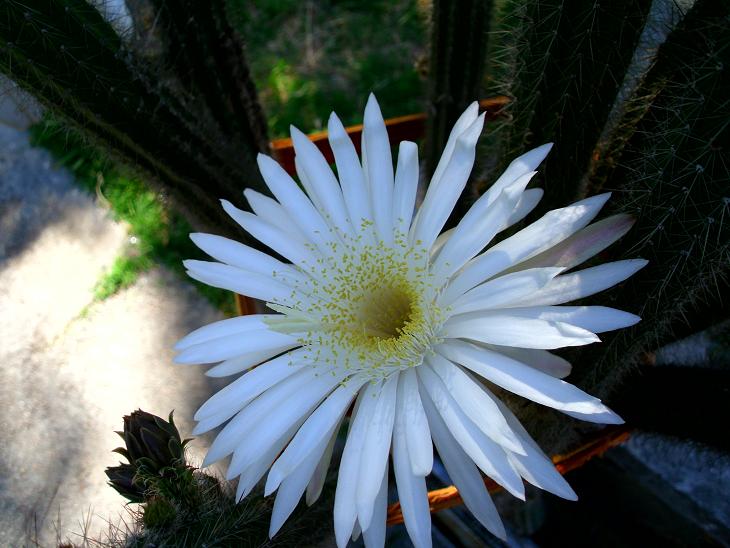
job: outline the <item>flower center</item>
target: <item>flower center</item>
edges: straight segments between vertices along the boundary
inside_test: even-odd
[[[419,365],[435,341],[435,333],[442,320],[442,314],[436,306],[436,294],[428,266],[428,255],[425,250],[409,246],[404,239],[398,239],[388,247],[381,242],[370,244],[358,240],[333,247],[331,255],[325,256],[309,272],[309,281],[300,288],[307,298],[288,304],[270,306],[285,316],[268,321],[273,329],[297,333],[302,346],[307,348],[306,354],[313,364],[326,364],[375,378],[383,378],[395,371]]]
[[[400,285],[386,285],[376,289],[370,293],[362,296],[356,314],[358,322],[364,335],[381,339],[391,339],[400,337],[404,332],[406,325],[411,322],[414,309],[414,301],[412,292]]]

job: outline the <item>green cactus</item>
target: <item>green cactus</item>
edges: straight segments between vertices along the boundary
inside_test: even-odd
[[[506,109],[506,117],[488,127],[480,157],[487,160],[480,170],[480,179],[488,183],[515,157],[529,148],[547,142],[557,142],[541,171],[546,192],[539,211],[560,207],[576,198],[578,182],[589,164],[590,155],[606,121],[643,27],[650,4],[649,0],[620,0],[612,2],[576,2],[560,0],[509,1],[503,4],[497,16],[494,45],[490,54],[489,88],[495,93],[508,95],[513,99]]]
[[[488,33],[493,4],[492,0],[473,0],[457,2],[435,0],[433,4],[428,87],[428,107],[429,115],[424,154],[427,174],[433,173],[454,122],[468,105],[481,95]]]
[[[83,0],[54,0],[31,2],[8,0],[0,8],[0,70],[34,95],[47,107],[60,114],[84,133],[92,144],[105,146],[127,163],[139,169],[154,186],[170,198],[197,227],[241,236],[241,231],[221,214],[218,199],[223,197],[240,204],[241,185],[264,188],[256,167],[255,154],[266,145],[265,126],[247,74],[239,39],[223,22],[222,2],[212,2],[207,26],[197,29],[208,43],[218,43],[216,54],[220,66],[195,69],[222,71],[228,79],[225,100],[218,96],[218,91],[187,85],[188,73],[179,75],[164,64],[157,66],[127,45],[94,6]],[[229,108],[228,118],[236,122],[221,126],[220,108]],[[174,68],[179,72],[184,69],[180,61]],[[180,7],[174,2],[170,9]]]
[[[633,281],[603,297],[605,304],[634,304],[634,311],[643,317],[642,323],[607,338],[604,344],[579,354],[579,360],[593,364],[579,375],[605,395],[619,381],[627,366],[636,363],[642,352],[652,350],[678,336],[700,330],[727,314],[727,292],[730,263],[730,152],[730,104],[727,99],[730,80],[727,68],[730,64],[730,8],[727,3],[699,0],[661,47],[656,62],[636,95],[653,98],[651,104],[626,142],[617,164],[596,189],[615,191],[607,213],[622,211],[638,219],[633,229],[605,258],[645,257],[650,263]]]

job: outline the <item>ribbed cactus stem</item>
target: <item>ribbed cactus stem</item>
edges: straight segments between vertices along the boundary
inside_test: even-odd
[[[239,128],[221,127],[212,115],[208,102],[217,103],[214,95],[181,94],[176,75],[162,73],[147,61],[129,51],[112,27],[93,6],[82,0],[51,0],[30,4],[9,0],[0,6],[0,70],[37,97],[45,106],[73,123],[92,143],[104,146],[125,162],[136,168],[160,191],[170,198],[197,227],[240,236],[240,230],[221,213],[218,198],[226,198],[240,205],[242,185],[264,188],[254,162],[265,138],[264,126],[253,108],[251,116],[237,120],[241,127],[249,126],[248,134]],[[234,64],[246,71],[241,52]],[[226,39],[225,32],[216,32],[211,41]],[[242,90],[251,84],[243,79],[238,89]],[[229,42],[232,50],[237,42]],[[235,101],[242,101],[240,92]],[[255,95],[248,97],[255,103]]]
[[[428,89],[428,110],[429,118],[425,146],[425,156],[427,175],[433,173],[454,122],[469,103],[479,98],[482,93],[488,31],[492,12],[492,0],[467,0],[456,2],[444,0],[434,0],[433,4]]]

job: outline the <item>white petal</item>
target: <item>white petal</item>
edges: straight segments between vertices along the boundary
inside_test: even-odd
[[[238,502],[249,494],[258,483],[269,468],[276,457],[290,440],[300,425],[302,421],[298,421],[287,431],[267,450],[261,454],[257,461],[241,473],[238,483],[235,500]]]
[[[469,456],[485,474],[491,477],[517,498],[524,500],[524,487],[518,474],[511,466],[503,449],[484,434],[464,413],[449,393],[440,379],[427,365],[418,366],[417,374],[422,388],[421,393],[422,401],[429,399],[438,411],[454,437]]]
[[[513,267],[518,270],[543,266],[561,266],[567,269],[574,267],[599,253],[627,233],[636,220],[628,214],[618,214],[589,225],[553,247]]]
[[[304,244],[308,241],[302,232],[291,222],[288,214],[281,204],[274,199],[252,189],[244,189],[244,195],[253,211],[258,217]]]
[[[390,447],[395,410],[398,374],[393,374],[383,382],[371,383],[365,390],[365,398],[373,400],[374,408],[368,426],[362,453],[358,478],[356,503],[357,507],[358,520],[363,530],[367,530],[370,524],[374,509],[374,504],[379,484],[371,480],[375,478],[380,478],[387,465]]]
[[[498,512],[488,493],[482,477],[474,463],[462,449],[452,435],[438,412],[430,401],[424,401],[424,405],[428,418],[434,442],[446,470],[451,480],[457,488],[466,506],[483,526],[499,538],[506,540],[506,533]]]
[[[538,254],[555,245],[587,225],[598,213],[609,197],[608,193],[583,200],[570,206],[549,212],[540,219],[489,249],[474,259],[452,280],[443,297],[441,302],[449,302],[469,289],[518,263]]]
[[[187,347],[175,357],[174,362],[182,364],[195,364],[212,363],[233,358],[245,353],[266,351],[284,346],[299,344],[294,337],[266,329],[247,331],[246,334],[237,334],[229,335]]]
[[[333,430],[347,410],[356,394],[365,381],[363,380],[350,379],[345,385],[339,387],[309,416],[292,441],[273,466],[267,480],[265,495],[269,494],[275,490],[281,482],[285,478],[307,458],[310,453],[326,446]]]
[[[187,274],[191,277],[206,284],[258,299],[271,302],[284,302],[292,293],[292,288],[273,279],[271,275],[265,275],[244,271],[239,268],[220,263],[194,260],[187,260],[182,262],[187,269]]]
[[[512,161],[508,167],[489,189],[484,193],[490,202],[496,200],[500,193],[514,181],[525,174],[535,170],[539,166],[550,151],[553,145],[552,143],[547,143],[525,153]]]
[[[500,227],[500,231],[505,229],[519,222],[531,212],[537,205],[543,196],[544,192],[541,188],[532,188],[524,191],[521,196],[516,206],[504,225]]]
[[[466,262],[471,259],[485,247],[505,224],[513,211],[525,187],[536,172],[530,172],[505,189],[493,203],[488,203],[483,195],[469,210],[459,223],[453,235],[444,246],[435,263],[433,269],[438,275],[448,277],[463,267]]]
[[[465,110],[456,121],[451,131],[438,164],[431,179],[430,186],[441,184],[444,172],[452,156],[458,138],[463,134],[465,130],[475,122],[479,114],[479,107],[478,102],[473,101]]]
[[[399,500],[406,528],[415,548],[428,548],[432,547],[431,536],[431,523],[425,476],[413,472],[407,443],[409,425],[406,415],[398,414],[396,417],[393,434],[393,462]]]
[[[328,139],[334,154],[340,183],[345,203],[353,226],[359,228],[363,220],[373,220],[373,215],[369,206],[369,198],[362,169],[354,146],[344,127],[336,115],[332,112],[328,125]]]
[[[623,281],[645,266],[649,262],[642,259],[632,259],[607,263],[572,273],[559,276],[554,279],[544,287],[523,300],[516,301],[512,306],[533,306],[561,304],[592,295],[611,287]]]
[[[509,308],[508,314],[521,317],[539,319],[554,322],[567,323],[595,333],[600,333],[630,326],[640,321],[640,317],[630,313],[608,307],[598,306],[535,306],[522,308]]]
[[[239,373],[259,364],[293,348],[301,346],[299,342],[290,342],[282,343],[281,341],[271,340],[269,345],[264,339],[255,341],[257,345],[262,345],[261,348],[254,348],[232,358],[223,361],[217,365],[209,369],[205,374],[210,377],[215,378],[223,377]]]
[[[535,292],[542,288],[564,270],[560,268],[536,268],[504,275],[490,280],[468,291],[459,297],[450,305],[451,313],[455,315],[473,311],[500,308],[511,302],[517,301],[523,298],[527,298]]]
[[[541,372],[501,354],[461,341],[450,341],[440,345],[435,350],[445,357],[468,368],[489,381],[509,391],[541,404],[563,411],[573,411],[593,415],[611,412],[599,399],[589,395],[572,385]]]
[[[362,532],[364,543],[367,548],[383,548],[385,542],[386,526],[387,504],[388,482],[388,462],[386,461],[385,469],[383,474],[374,504],[373,515],[369,527]],[[377,481],[377,476],[372,479]]]
[[[273,407],[269,409],[269,413],[265,420],[261,420],[252,424],[246,428],[245,439],[239,437],[240,443],[229,466],[227,475],[228,479],[234,477],[255,461],[259,453],[271,446],[281,434],[290,428],[292,424],[309,415],[312,411],[332,390],[345,377],[342,372],[337,371],[333,373],[324,373],[318,376],[315,381],[302,388],[303,395],[297,394],[289,399],[281,408]],[[249,407],[253,406],[259,400],[255,400]],[[271,413],[271,409],[276,409],[275,413]],[[316,374],[310,370],[311,375]]]
[[[251,315],[241,316],[217,321],[197,329],[193,331],[184,337],[174,345],[174,350],[181,350],[190,346],[234,334],[242,334],[254,330],[269,329],[264,320],[273,316],[272,315],[256,314]]]
[[[522,477],[532,484],[542,489],[569,500],[577,500],[577,496],[568,483],[556,469],[552,461],[541,450],[515,416],[504,403],[499,402],[500,408],[512,428],[523,439],[523,444],[529,452],[525,456],[512,454],[510,458]]]
[[[255,238],[278,253],[306,270],[316,264],[317,255],[304,245],[307,241],[302,234],[299,239],[293,238],[290,232],[286,232],[251,213],[239,209],[225,200],[221,200],[224,210],[245,230]]]
[[[527,348],[552,349],[570,346],[580,346],[590,344],[600,340],[594,333],[566,323],[533,319],[509,315],[509,310],[471,312],[452,317],[446,321],[440,333],[440,337],[470,339],[490,344]]]
[[[401,415],[408,426],[405,430],[405,437],[412,470],[415,475],[426,476],[431,472],[433,465],[433,449],[427,419],[423,409],[418,390],[418,381],[414,370],[409,369],[401,373],[398,386],[396,418]]]
[[[512,451],[524,454],[524,450],[518,437],[514,434],[499,410],[495,398],[491,397],[460,368],[440,355],[435,355],[427,357],[427,363],[440,378],[448,392],[467,417],[469,417],[480,430],[498,444]]]
[[[238,242],[222,237],[208,234],[194,233],[189,235],[193,242],[201,249],[216,260],[244,270],[264,275],[282,277],[288,281],[302,281],[306,278],[289,265],[285,264],[266,254]]]
[[[572,368],[571,364],[566,360],[545,350],[537,349],[528,349],[513,347],[494,345],[484,345],[484,347],[503,354],[547,374],[560,379],[567,377],[571,372]]]
[[[367,165],[362,166],[367,170],[370,192],[370,206],[374,214],[374,219],[377,232],[381,240],[387,244],[393,241],[392,207],[393,199],[394,181],[392,159],[389,138],[379,106],[372,92],[367,101],[364,116],[364,131],[362,135],[362,146],[367,158]]]
[[[430,186],[414,221],[410,237],[413,245],[421,245],[428,249],[432,246],[447,220],[467,182],[474,162],[476,144],[482,129],[485,115],[481,114],[457,139],[453,154],[444,170],[442,178],[444,183]]]
[[[352,227],[347,219],[347,213],[341,189],[329,165],[316,145],[299,130],[291,125],[291,135],[297,158],[308,178],[313,192],[323,209],[321,213],[335,225],[341,234],[352,233]]]
[[[302,496],[326,447],[326,443],[306,457],[300,464],[281,484],[278,490],[272,511],[269,532],[269,538],[274,536],[294,510]]]
[[[341,421],[334,429],[324,453],[321,458],[307,487],[306,494],[306,503],[310,506],[315,503],[320,496],[326,479],[339,429]]]
[[[331,241],[335,236],[330,233],[330,228],[310,200],[283,168],[274,159],[262,154],[258,154],[257,161],[262,175],[267,185],[287,212],[290,218],[307,237],[319,247],[321,251],[327,252],[326,242]]]
[[[396,231],[407,235],[413,216],[419,178],[418,147],[414,142],[404,141],[400,143],[399,148],[395,178],[393,204],[393,223]]]
[[[194,420],[199,421],[227,409],[238,411],[254,398],[271,387],[299,370],[303,364],[296,359],[302,351],[284,354],[253,369],[219,391],[207,400],[194,415]]]
[[[361,390],[351,416],[348,434],[339,467],[334,506],[334,524],[337,548],[345,548],[353,531],[357,517],[356,497],[358,476],[360,468],[360,461],[368,426],[374,408],[372,395],[366,398],[367,390]]]
[[[267,424],[272,420],[281,422],[297,412],[302,408],[308,408],[317,403],[322,396],[317,397],[322,391],[326,392],[332,377],[328,375],[315,376],[315,372],[310,368],[302,368],[301,370],[288,377],[263,393],[244,408],[226,425],[213,442],[206,456],[203,466],[208,465],[227,456],[236,449],[240,441],[254,428],[263,422]],[[271,409],[276,409],[280,411],[272,415]],[[262,447],[254,447],[253,450],[260,450]],[[300,416],[307,413],[299,412]]]

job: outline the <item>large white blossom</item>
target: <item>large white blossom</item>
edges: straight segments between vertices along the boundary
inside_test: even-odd
[[[275,200],[249,189],[244,193],[254,213],[243,211],[223,200],[223,209],[252,236],[285,258],[288,263],[229,239],[203,233],[190,236],[215,262],[185,261],[190,276],[202,282],[265,301],[275,313],[244,316],[212,323],[191,333],[176,344],[178,364],[217,364],[206,373],[214,378],[245,373],[206,402],[196,414],[196,435],[227,423],[208,450],[206,465],[232,454],[227,478],[239,477],[237,497],[245,497],[266,474],[265,493],[277,491],[269,533],[275,535],[305,493],[308,505],[319,498],[341,424],[350,423],[339,469],[334,510],[336,539],[340,548],[362,531],[367,547],[384,545],[389,465],[393,470],[407,530],[415,546],[431,546],[430,520],[425,479],[432,469],[434,445],[467,507],[488,530],[504,539],[505,531],[480,475],[486,474],[516,497],[524,498],[523,480],[569,500],[577,496],[505,405],[494,396],[484,381],[574,417],[597,423],[621,423],[621,419],[597,399],[560,379],[570,374],[570,364],[548,350],[597,342],[599,333],[635,324],[639,317],[609,307],[560,305],[594,294],[625,280],[645,264],[644,260],[625,260],[578,270],[572,270],[623,235],[631,225],[630,217],[621,214],[590,225],[609,196],[604,193],[552,212],[488,249],[492,238],[527,215],[542,197],[541,189],[525,189],[552,145],[543,145],[514,160],[453,229],[440,234],[469,177],[484,119],[474,102],[456,122],[420,207],[414,215],[419,175],[416,143],[400,142],[395,174],[386,127],[373,95],[366,105],[361,160],[337,116],[329,117],[329,139],[336,161],[338,178],[314,144],[292,127],[299,185],[268,155],[257,158],[261,172]]]

